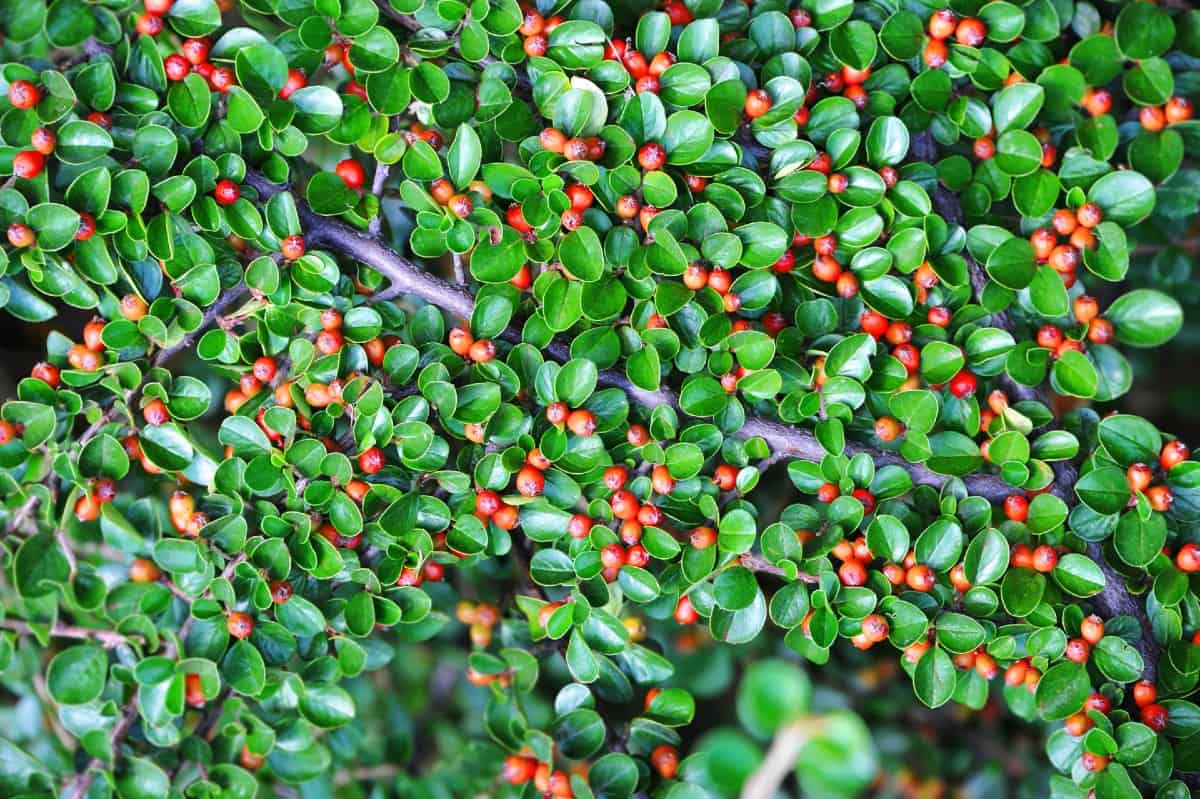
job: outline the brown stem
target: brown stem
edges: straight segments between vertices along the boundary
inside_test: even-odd
[[[739,561],[742,566],[753,572],[773,575],[779,577],[787,577],[787,571],[767,560],[765,556],[757,553],[742,554]],[[806,573],[800,571],[795,578],[801,581],[814,584],[819,582],[819,576]]]
[[[179,352],[190,347],[197,335],[211,327],[232,306],[248,293],[248,289],[244,283],[240,281],[236,286],[223,290],[216,299],[205,311],[200,324],[195,330],[187,334],[178,342],[172,346],[159,351],[153,359],[154,366],[162,366]]]
[[[19,530],[27,517],[36,508],[40,501],[36,495],[33,495],[17,509],[9,522],[5,527],[3,531],[3,536],[7,536]]]

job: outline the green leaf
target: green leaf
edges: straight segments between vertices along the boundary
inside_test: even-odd
[[[461,190],[465,189],[468,183],[474,179],[479,170],[482,157],[482,146],[479,138],[473,127],[465,123],[460,125],[447,154],[448,173],[452,183]]]
[[[1154,209],[1156,196],[1153,184],[1140,173],[1129,170],[1123,170],[1109,173],[1098,179],[1088,191],[1088,199],[1101,207],[1105,219],[1126,226],[1135,224],[1149,215]]]
[[[1068,553],[1060,558],[1053,574],[1059,585],[1068,593],[1074,596],[1085,598],[1097,594],[1105,587],[1106,581],[1100,566],[1086,556],[1078,553]]]
[[[56,702],[66,705],[84,705],[98,699],[104,690],[108,669],[108,656],[102,648],[88,644],[81,644],[64,650],[54,657],[49,666],[46,675],[47,688],[51,696]]]
[[[1182,327],[1183,319],[1182,308],[1174,298],[1162,292],[1152,289],[1136,289],[1120,296],[1108,309],[1105,316],[1114,326],[1117,339],[1122,343],[1137,347],[1159,347],[1174,337]]]
[[[1070,662],[1063,662],[1052,667],[1045,672],[1038,683],[1036,694],[1036,701],[1039,712],[1044,719],[1051,721],[1061,720],[1081,709],[1091,689],[1091,682],[1084,666]]]
[[[595,231],[588,227],[580,227],[564,236],[559,245],[559,259],[566,271],[579,280],[586,282],[594,282],[600,279],[604,274],[605,265],[602,245]]]
[[[927,706],[933,708],[939,707],[949,701],[953,695],[957,684],[957,673],[950,655],[939,647],[935,646],[926,651],[918,662],[913,672],[913,686],[918,699]]]
[[[346,691],[336,685],[306,682],[304,686],[304,692],[300,699],[299,708],[304,717],[318,727],[328,729],[343,726],[355,718],[355,708],[354,701]]]

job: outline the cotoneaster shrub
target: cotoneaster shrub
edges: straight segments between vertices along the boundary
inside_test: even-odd
[[[887,712],[836,698],[849,664],[912,678],[888,703],[1005,707],[1048,734],[1036,796],[1187,798],[1200,770],[1200,584],[1200,466],[1169,432],[1119,409],[1133,377],[1123,350],[1162,346],[1182,327],[1181,305],[1143,282],[1139,240],[1178,240],[1194,221],[1200,187],[1189,157],[1200,140],[1190,98],[1200,92],[1200,14],[1181,3],[957,0],[949,7],[887,0],[668,0],[662,8],[622,3],[420,0],[11,1],[3,12],[0,226],[6,229],[0,307],[31,326],[60,318],[40,362],[0,410],[4,710],[0,741],[0,795],[37,797],[464,796],[694,799],[939,794],[886,756],[864,722]],[[980,715],[937,744],[953,750],[991,722]]]

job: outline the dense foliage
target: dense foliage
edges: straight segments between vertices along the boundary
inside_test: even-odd
[[[5,1],[0,21],[0,229],[0,308],[29,324],[96,316],[48,334],[45,357],[0,409],[0,666],[0,795],[38,797],[457,796],[702,799],[721,797],[935,795],[940,788],[884,762],[897,756],[836,687],[846,664],[866,665],[927,706],[995,707],[1047,732],[1035,796],[1187,798],[1200,766],[1200,537],[1200,466],[1170,433],[1118,408],[1133,379],[1123,349],[1160,347],[1181,329],[1182,308],[1167,292],[1128,286],[1147,259],[1138,242],[1178,239],[1196,215],[1200,178],[1188,158],[1200,141],[1189,98],[1200,93],[1200,12],[1146,2],[810,0],[667,0],[661,9],[600,0],[378,0]]]

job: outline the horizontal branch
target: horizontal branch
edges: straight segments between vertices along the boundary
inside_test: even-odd
[[[95,629],[57,623],[50,628],[49,633],[51,637],[80,640],[95,640],[106,648],[111,648],[124,644],[141,642],[141,636],[127,636],[121,633],[107,629]],[[22,635],[33,635],[33,630],[29,623],[19,619],[7,618],[0,621],[0,628],[12,631]]]
[[[307,245],[328,248],[369,265],[392,281],[387,293],[393,297],[397,293],[411,295],[444,309],[464,320],[470,320],[474,306],[474,297],[467,287],[452,284],[426,271],[381,242],[333,218],[317,215],[297,196],[296,202]],[[812,433],[781,422],[752,416],[735,434],[742,438],[761,437],[778,456],[818,462],[828,454]],[[683,414],[677,393],[668,387],[651,390],[636,386],[621,370],[609,369],[600,372],[598,380],[601,385],[622,389],[634,404],[648,408],[668,406]],[[897,465],[907,470],[916,484],[940,487],[950,479],[921,464],[910,463],[898,455],[863,444],[850,443],[845,450],[851,455],[865,452],[878,465]],[[1001,501],[1015,490],[998,475],[977,474],[964,477],[968,492],[994,501]],[[249,173],[244,181],[265,198],[288,189],[269,182],[261,174]],[[558,361],[570,358],[568,347],[557,341],[543,349]],[[504,334],[505,339],[520,341],[519,331],[511,327]]]

